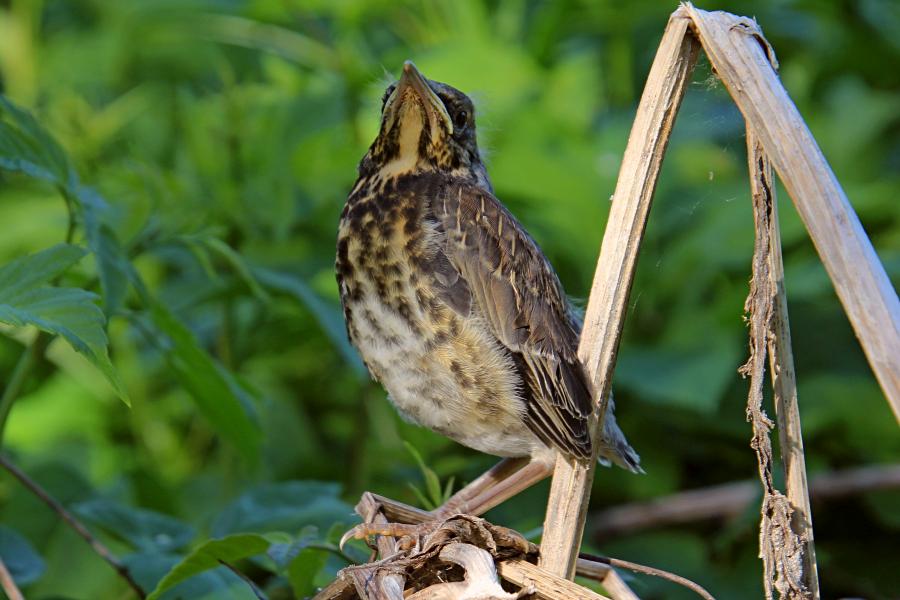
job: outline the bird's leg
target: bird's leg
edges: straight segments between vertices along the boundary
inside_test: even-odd
[[[404,506],[406,513],[405,517],[417,522],[411,524],[366,522],[356,526],[344,534],[340,542],[341,548],[349,539],[364,539],[370,536],[386,536],[398,538],[400,548],[407,550],[414,546],[418,538],[431,532],[447,518],[460,513],[478,516],[547,477],[552,473],[554,463],[539,459],[517,458],[506,458],[455,494],[444,505],[428,514],[389,500],[393,506]],[[430,514],[433,520],[419,521]]]
[[[514,458],[505,458],[454,494],[441,506],[432,513],[448,516],[452,514],[463,512],[460,508],[493,486],[506,479],[525,466],[529,459],[525,457],[518,457]]]
[[[530,460],[526,458],[506,458],[458,492],[443,505],[432,513],[436,519],[442,519],[458,513],[463,513],[478,516],[547,477],[552,473],[553,464],[542,460]]]

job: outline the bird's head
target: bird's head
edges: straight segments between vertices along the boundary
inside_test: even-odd
[[[491,188],[476,143],[474,104],[464,93],[446,84],[430,80],[423,76],[411,61],[406,61],[399,81],[388,86],[384,94],[380,130],[361,165],[361,170],[380,171],[391,175],[427,171],[438,171],[469,179],[486,187]]]

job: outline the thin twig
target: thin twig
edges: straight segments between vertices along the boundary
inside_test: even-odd
[[[109,550],[106,546],[90,533],[84,525],[79,521],[64,507],[36,482],[29,477],[9,460],[6,456],[0,455],[0,465],[11,474],[30,491],[41,500],[90,545],[92,549],[116,571],[127,583],[139,598],[146,599],[146,594],[139,584],[134,580],[127,567],[120,562]]]
[[[667,580],[692,590],[706,600],[716,600],[713,596],[700,585],[688,579],[673,573],[664,570],[619,559],[605,557],[583,553],[579,553],[579,560],[588,563],[597,563],[614,567],[624,568],[636,572],[654,576]],[[588,577],[588,565],[584,565],[578,573]]]
[[[219,559],[218,562],[227,568],[247,584],[250,588],[258,600],[268,600],[267,596],[264,593],[248,576],[230,563]]]
[[[38,332],[37,336],[22,352],[17,362],[0,399],[0,447],[1,447],[6,424],[13,404],[20,394],[24,385],[50,340],[50,336],[43,332]]]
[[[595,524],[591,533],[595,539],[605,539],[637,531],[712,519],[730,519],[743,514],[751,503],[759,499],[759,485],[757,481],[745,480],[679,492],[649,501],[624,504],[590,515],[589,521]],[[813,501],[821,502],[872,491],[900,488],[900,464],[866,466],[816,475],[810,479],[810,494]]]
[[[17,586],[10,572],[1,558],[0,559],[0,585],[5,593],[9,600],[24,600],[24,596]]]

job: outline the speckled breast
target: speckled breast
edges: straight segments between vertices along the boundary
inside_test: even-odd
[[[433,279],[434,262],[438,260],[443,234],[427,215],[433,183],[408,181],[403,186],[377,180],[360,182],[349,198],[341,218],[338,237],[336,271],[348,334],[374,378],[386,388],[394,405],[408,419],[482,452],[505,456],[529,455],[539,442],[523,423],[525,407],[519,392],[520,383],[508,353],[499,345],[474,307],[464,312],[448,303]]]

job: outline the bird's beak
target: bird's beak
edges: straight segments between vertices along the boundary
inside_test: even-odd
[[[397,86],[389,101],[392,106],[395,102],[403,103],[408,92],[413,92],[418,98],[427,115],[432,131],[436,130],[441,121],[448,133],[453,135],[453,124],[449,114],[443,103],[430,86],[425,78],[418,70],[412,61],[407,60],[404,64],[403,71]]]

